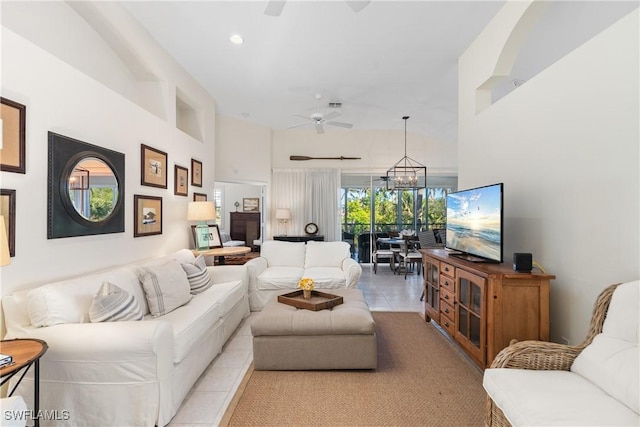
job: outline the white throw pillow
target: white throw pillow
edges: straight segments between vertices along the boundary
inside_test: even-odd
[[[98,293],[94,298],[89,310],[89,317],[92,322],[122,321],[133,320],[142,320],[143,314],[140,305],[134,296],[117,286],[109,282],[105,282]]]
[[[162,316],[187,303],[191,299],[190,288],[186,273],[177,260],[171,260],[164,264],[142,268],[141,273],[139,277],[142,284],[150,311],[153,317]]]
[[[190,288],[190,293],[193,295],[199,294],[212,286],[212,281],[206,266],[206,262],[203,255],[199,255],[194,262],[190,264],[184,263],[180,264],[186,273]]]

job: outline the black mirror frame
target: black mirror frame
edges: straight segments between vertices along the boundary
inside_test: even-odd
[[[48,214],[47,239],[124,232],[125,228],[124,202],[125,198],[125,154],[90,144],[48,131]],[[106,163],[112,170],[118,185],[118,192],[116,204],[110,215],[102,221],[89,221],[78,213],[70,200],[68,192],[68,178],[75,165],[81,160],[88,157],[95,157]]]

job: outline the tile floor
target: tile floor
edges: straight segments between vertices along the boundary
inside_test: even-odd
[[[218,426],[224,413],[252,360],[252,346],[250,326],[257,313],[253,313],[250,317],[246,318],[225,346],[222,353],[213,361],[198,380],[168,427],[205,427]],[[379,264],[377,274],[373,273],[372,264],[362,264],[363,271],[359,285],[372,311],[414,311],[424,313],[424,305],[420,300],[422,289],[422,274],[408,274],[405,281],[404,275],[394,275],[387,265]]]

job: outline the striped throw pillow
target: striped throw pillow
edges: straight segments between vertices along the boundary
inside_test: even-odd
[[[109,282],[104,282],[99,292],[95,295],[89,310],[89,317],[91,322],[106,322],[113,321],[142,320],[143,313],[139,304],[135,297],[126,291],[115,285]]]
[[[181,263],[182,267],[186,273],[190,286],[190,291],[192,295],[199,294],[212,286],[212,281],[209,273],[207,269],[205,259],[203,255],[199,255],[192,264]]]

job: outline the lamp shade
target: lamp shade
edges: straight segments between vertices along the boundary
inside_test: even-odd
[[[213,202],[209,201],[198,201],[194,202],[189,202],[188,209],[188,221],[204,221],[215,220],[216,218],[215,206]]]
[[[10,254],[7,236],[7,232],[6,232],[4,216],[0,216],[0,266],[4,266],[10,264]]]
[[[290,220],[291,218],[291,214],[289,209],[277,209],[276,212],[275,216],[277,220]]]

